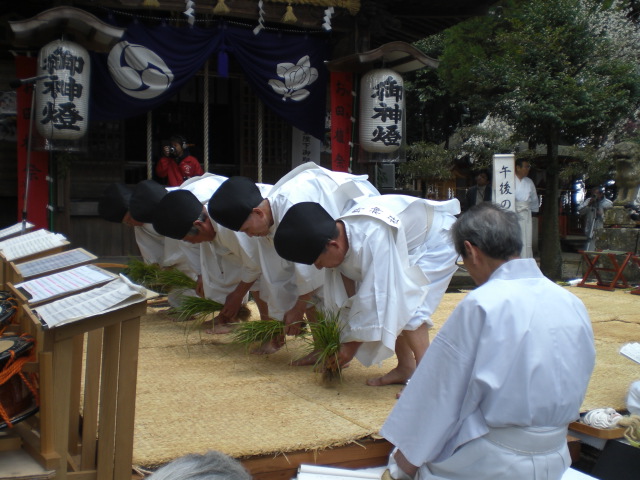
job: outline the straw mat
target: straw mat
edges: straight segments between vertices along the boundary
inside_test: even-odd
[[[288,362],[308,352],[303,340],[288,338],[287,347],[272,355],[254,356],[232,343],[230,335],[208,335],[197,330],[191,322],[174,322],[163,309],[149,307],[147,315],[142,318],[139,363],[134,450],[134,464],[152,468],[185,454],[215,449],[237,458],[268,454],[278,455],[297,450],[314,450],[345,445],[376,434],[395,403],[400,386],[367,387],[365,380],[385,373],[396,365],[394,357],[381,365],[365,368],[355,360],[344,372],[344,380],[325,385],[311,367],[291,367]],[[630,341],[640,341],[640,298],[621,291],[608,292],[574,287],[569,289],[584,301],[592,317],[597,340],[598,362],[583,406],[584,410],[605,406],[624,410],[626,391],[631,381],[640,377],[640,366],[617,353],[620,347]],[[434,318],[435,327],[431,332],[432,338],[466,291],[446,294]],[[252,304],[253,318],[259,318]]]

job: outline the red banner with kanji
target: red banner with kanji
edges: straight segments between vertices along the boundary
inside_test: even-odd
[[[332,170],[347,172],[350,166],[350,147],[352,140],[353,92],[353,74],[346,72],[331,72],[331,141],[332,163]]]
[[[49,228],[48,221],[48,210],[49,186],[47,181],[48,169],[48,152],[31,150],[30,157],[28,195],[26,206],[27,220],[38,228]],[[17,110],[16,122],[17,156],[17,164],[18,220],[22,221],[23,217],[27,172],[28,145],[32,99],[34,92],[33,83],[20,86],[17,90],[16,106]],[[37,73],[37,60],[33,57],[18,56],[15,60],[16,64],[16,74],[19,79],[34,77]]]

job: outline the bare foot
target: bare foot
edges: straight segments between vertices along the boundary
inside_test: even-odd
[[[369,379],[367,380],[366,384],[370,386],[382,386],[396,384],[406,384],[407,380],[410,378],[414,371],[414,369],[408,369],[396,367],[386,374],[380,377]]]
[[[258,347],[251,351],[252,354],[260,355],[267,354],[271,354],[277,352],[285,343],[284,336],[280,336],[262,344]]]
[[[239,315],[235,317],[235,323],[234,321],[220,315],[218,315],[212,319],[214,320],[209,320],[202,322],[201,327],[205,333],[210,334],[226,334],[232,332],[236,327],[236,322],[242,321]]]
[[[316,352],[312,352],[298,359],[294,360],[290,363],[290,365],[295,366],[302,366],[315,365],[317,361],[318,357],[318,353]]]
[[[213,328],[208,328],[204,330],[205,333],[210,334],[227,334],[232,332],[236,327],[236,325],[231,323],[228,323],[224,324],[214,324]]]

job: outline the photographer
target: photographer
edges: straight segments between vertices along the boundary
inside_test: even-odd
[[[591,194],[579,207],[579,215],[585,216],[584,227],[584,231],[587,238],[584,250],[589,251],[594,251],[596,247],[595,244],[595,234],[597,230],[603,228],[604,220],[604,211],[612,207],[613,203],[605,197],[602,187],[595,187],[591,190]]]
[[[197,159],[189,154],[188,145],[185,138],[179,135],[174,135],[166,142],[163,145],[162,151],[164,156],[160,158],[156,167],[156,173],[159,178],[166,179],[167,186],[172,187],[180,186],[186,180],[192,177],[203,175],[204,171]]]

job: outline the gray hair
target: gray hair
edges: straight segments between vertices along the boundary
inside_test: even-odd
[[[507,260],[520,254],[522,247],[521,231],[516,213],[502,209],[496,205],[488,202],[483,202],[472,207],[466,212],[460,216],[453,226],[451,232],[457,253],[464,257],[466,256],[464,242],[468,241],[488,256],[495,259]]]
[[[148,480],[251,480],[251,476],[245,469],[240,462],[218,451],[209,451],[204,454],[189,454],[178,458],[167,464],[148,477]]]

